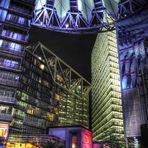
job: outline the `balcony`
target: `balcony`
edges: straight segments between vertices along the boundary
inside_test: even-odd
[[[24,119],[25,115],[23,114],[16,114],[12,117],[19,119]]]
[[[15,108],[25,111],[26,111],[26,108],[28,108],[19,104],[15,104]]]
[[[28,36],[24,36],[26,35],[19,37],[21,38],[14,38],[9,36],[1,35],[1,37],[2,39],[11,41],[16,42],[20,44],[24,44],[22,45],[27,44]]]
[[[15,98],[13,97],[0,95],[0,102],[7,103],[12,103],[13,105]]]
[[[14,48],[12,47],[8,44],[0,46],[0,50],[3,52],[11,53],[12,54],[17,55],[21,55],[19,56],[23,55],[23,48],[21,49]]]
[[[21,7],[13,5],[10,5],[9,10],[9,11],[13,12],[17,14],[19,13],[23,16],[27,16],[31,18],[33,14],[33,10],[32,13],[30,10],[21,8]]]
[[[19,29],[22,29],[19,27],[24,27],[22,28],[26,30],[27,28],[27,31],[30,26],[30,22],[31,23],[30,19],[25,18],[21,17],[18,16],[13,14],[9,13],[6,18],[6,22],[9,26],[9,23],[11,25],[15,25],[13,27],[15,27],[15,26]]]
[[[0,67],[8,69],[19,70],[20,72],[21,68],[21,65],[20,65],[16,63],[16,64],[8,62],[10,61],[10,60],[7,62],[8,61],[4,62],[0,62]]]
[[[35,127],[39,128],[44,129],[46,128],[45,123],[45,122],[38,123],[40,122],[36,121],[30,120],[26,120],[25,119],[24,124]]]
[[[16,42],[21,42],[25,44],[25,42],[26,44],[29,36],[26,34],[18,33],[13,31],[7,30],[3,30],[1,36],[3,38],[5,38],[9,40],[14,40]]]
[[[11,86],[18,87],[19,83],[18,81],[9,80],[1,78],[0,79],[0,84],[7,85],[7,86]]]
[[[12,119],[12,118],[11,114],[7,114],[1,113],[0,116],[0,120],[7,121],[11,121]]]
[[[23,129],[23,125],[15,122],[13,122],[11,126],[12,126],[18,129],[22,130]]]

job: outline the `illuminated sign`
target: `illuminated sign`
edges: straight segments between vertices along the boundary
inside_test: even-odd
[[[92,136],[91,132],[90,132],[86,130],[85,130],[82,135],[82,146],[83,144],[82,148],[92,148]]]
[[[0,137],[4,137],[6,139],[8,135],[8,124],[0,124]]]

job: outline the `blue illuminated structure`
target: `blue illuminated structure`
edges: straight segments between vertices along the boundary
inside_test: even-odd
[[[135,14],[130,16],[129,18],[120,20],[116,23],[117,31],[118,49],[119,55],[120,73],[122,86],[122,90],[123,110],[124,120],[125,134],[127,142],[127,148],[129,142],[134,144],[134,147],[137,147],[138,143],[140,146],[141,140],[140,142],[141,132],[140,127],[144,124],[148,124],[148,69],[148,14],[148,9],[143,10]]]
[[[95,33],[99,32],[110,31],[115,29],[114,24],[117,20],[123,19],[132,15],[136,12],[137,12],[147,7],[146,2],[146,0],[77,0],[38,0],[37,2],[36,0],[36,5],[34,13],[34,18],[31,24],[37,26],[51,30],[68,33],[73,33],[77,34],[86,33]],[[108,19],[104,19],[107,17],[108,15]]]
[[[22,78],[22,58],[24,54],[24,50],[25,48],[28,44],[28,39],[29,35],[28,33],[30,28],[32,16],[33,14],[33,9],[35,5],[35,1],[33,0],[24,1],[14,0],[1,0],[0,3],[0,25],[1,29],[0,36],[0,126],[4,124],[8,126],[9,128],[9,134],[17,134],[21,132],[33,131],[31,129],[35,130],[36,129],[37,132],[41,132],[41,129],[40,129],[32,128],[26,125],[23,128],[23,124],[28,117],[25,117],[24,109],[26,108],[26,103],[19,100],[21,98],[19,93],[22,87],[20,84],[20,82]],[[25,94],[25,92],[21,92],[21,94]],[[3,130],[2,127],[0,130]],[[30,117],[30,121],[32,120]],[[0,136],[3,137],[3,135]]]
[[[106,20],[104,20],[103,16],[108,14],[107,13],[103,5],[102,0],[96,0],[92,1],[86,0],[78,0],[80,1],[74,0],[38,0],[35,7],[34,16],[35,14],[33,21],[32,20],[32,25],[34,25],[48,29],[61,32],[72,33],[77,33],[75,34],[84,33],[90,33],[102,31],[108,31],[114,29],[113,23],[111,23]]]

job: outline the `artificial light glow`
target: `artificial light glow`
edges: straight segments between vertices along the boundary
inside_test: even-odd
[[[122,82],[122,89],[126,89],[127,85],[127,78],[125,77],[123,77]]]
[[[38,56],[39,60],[43,59],[40,57],[39,57]]]
[[[45,66],[44,64],[41,64],[40,67],[41,70],[44,70]]]
[[[61,97],[60,95],[56,94],[55,97],[56,100],[60,101]]]
[[[6,124],[0,124],[0,137],[2,137],[7,138],[8,134],[8,125]]]
[[[76,148],[76,145],[74,144],[72,144],[72,148]]]
[[[65,27],[68,28],[69,26],[69,24],[66,24]]]
[[[63,81],[63,79],[61,75],[57,74],[56,79],[61,82]]]
[[[88,136],[86,134],[85,137],[85,143],[89,144],[90,142],[90,140]]]
[[[17,76],[16,75],[15,80],[19,80],[19,76]]]

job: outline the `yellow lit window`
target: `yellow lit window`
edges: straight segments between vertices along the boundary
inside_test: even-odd
[[[53,121],[54,119],[54,114],[51,113],[47,113],[47,118],[49,121]]]
[[[45,65],[44,64],[40,64],[40,66],[39,66],[41,70],[44,70],[45,69]]]
[[[33,114],[34,111],[31,109],[27,109],[27,113],[30,114],[34,115]]]
[[[61,97],[60,95],[56,94],[55,97],[56,100],[60,101]]]
[[[53,113],[58,114],[59,112],[58,108],[53,108]]]
[[[63,79],[61,75],[57,74],[56,77],[57,80],[61,82],[63,81]]]

